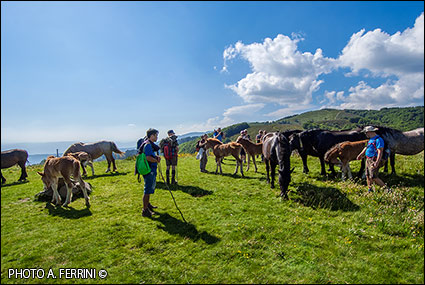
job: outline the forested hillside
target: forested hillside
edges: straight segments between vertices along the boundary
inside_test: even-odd
[[[295,129],[310,129],[317,128],[333,130],[350,129],[363,125],[381,125],[405,131],[410,130],[424,126],[424,106],[417,107],[393,108],[383,108],[379,110],[358,110],[348,109],[344,110],[330,109],[325,109],[307,112],[301,114],[290,116],[271,122],[256,122],[248,123],[246,122],[240,123],[223,128],[226,138],[225,142],[234,141],[241,130],[246,129],[254,142],[255,137],[259,130],[265,130],[269,132],[280,131]],[[186,153],[194,153],[196,141],[200,138],[196,138],[180,145],[180,151]]]

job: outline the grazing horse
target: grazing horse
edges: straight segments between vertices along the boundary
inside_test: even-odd
[[[18,181],[22,181],[25,180],[28,175],[27,174],[25,165],[28,157],[28,155],[27,151],[20,149],[11,149],[13,150],[2,151],[1,154],[1,169],[8,168],[13,166],[17,164],[21,167],[21,175]],[[1,184],[4,184],[6,181],[5,177],[1,174]]]
[[[240,164],[240,168],[241,176],[244,177],[243,172],[243,168],[242,161],[239,156],[242,148],[241,144],[234,142],[224,144],[217,139],[213,138],[208,138],[205,143],[200,143],[199,146],[201,147],[205,146],[205,150],[211,148],[216,158],[216,162],[217,166],[216,169],[216,173],[218,172],[218,168],[220,168],[220,174],[222,174],[221,160],[226,156],[232,155],[236,160],[236,166],[235,171],[233,174],[234,176],[237,172]]]
[[[395,154],[408,155],[414,155],[419,153],[424,150],[424,128],[418,128],[410,131],[402,132],[402,131],[386,127],[377,126],[375,127],[379,129],[375,132],[383,138],[384,142],[390,150],[390,162],[392,170],[392,174],[396,174],[395,167]],[[388,160],[385,165],[384,172],[388,172]]]
[[[262,147],[263,143],[254,143],[247,139],[240,137],[239,137],[236,142],[242,145],[248,155],[247,162],[247,167],[246,171],[248,171],[250,167],[250,159],[252,156],[253,163],[255,167],[255,172],[257,172],[257,168],[255,159],[255,155],[262,154]]]
[[[47,191],[51,187],[53,191],[53,197],[51,202],[57,205],[61,203],[61,198],[58,192],[58,186],[59,178],[63,177],[67,191],[66,201],[62,206],[67,206],[71,202],[72,196],[72,191],[73,185],[70,177],[73,176],[76,181],[78,181],[83,191],[87,209],[90,207],[89,198],[86,190],[85,183],[82,179],[80,173],[80,162],[76,159],[71,156],[57,157],[49,156],[46,161],[44,167],[44,172],[38,172],[39,176],[40,175],[44,185],[44,190]]]
[[[71,153],[67,153],[67,156],[71,156],[79,160],[82,166],[83,172],[82,176],[86,176],[87,174],[86,169],[85,171],[85,166],[89,165],[90,166],[92,171],[92,175],[94,175],[94,172],[93,161],[91,157],[88,153],[81,151],[79,152]]]
[[[266,138],[263,143],[263,153],[266,166],[267,182],[271,184],[271,188],[274,188],[275,170],[276,166],[279,165],[279,184],[281,192],[280,196],[288,200],[287,191],[291,178],[290,162],[291,148],[289,144],[288,140],[284,133],[280,132],[276,132],[278,133],[273,133]],[[270,167],[271,169],[271,183],[270,183],[269,172]]]
[[[74,153],[79,151],[83,151],[89,154],[93,160],[103,155],[106,157],[108,165],[106,172],[110,172],[111,161],[113,165],[113,171],[117,171],[116,170],[115,160],[112,154],[114,152],[120,155],[124,155],[125,153],[119,150],[114,142],[110,141],[101,141],[93,143],[81,143],[83,142],[73,144],[64,152],[63,156],[65,156],[69,153]],[[84,174],[86,172],[84,164],[82,164]],[[94,175],[94,170],[92,166],[92,172]]]
[[[309,171],[307,164],[307,156],[309,155],[314,156],[319,158],[321,165],[321,174],[326,175],[324,156],[327,151],[333,146],[338,143],[346,141],[358,141],[367,139],[365,133],[355,130],[332,131],[317,129],[309,130],[293,134],[290,137],[290,144],[293,149],[297,149],[303,161],[303,173],[308,173]],[[328,165],[333,175],[336,174],[332,164]]]
[[[344,180],[347,173],[349,178],[352,179],[352,175],[350,167],[349,162],[357,159],[357,157],[362,151],[366,145],[369,140],[363,140],[361,141],[351,142],[347,141],[345,142],[339,143],[334,146],[325,153],[324,160],[326,163],[338,165],[341,167],[342,173],[342,180]]]

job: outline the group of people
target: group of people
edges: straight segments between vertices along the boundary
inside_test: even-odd
[[[158,147],[157,143],[159,131],[155,129],[151,128],[147,130],[146,136],[137,142],[138,154],[144,153],[151,169],[151,172],[143,176],[144,180],[144,186],[143,207],[142,216],[146,217],[150,217],[155,214],[154,208],[158,208],[150,203],[150,195],[155,193],[158,163],[161,161],[161,157],[156,154],[160,149],[166,161],[166,174],[167,184],[170,184],[170,166],[171,168],[171,184],[177,184],[176,175],[176,170],[179,150],[178,146],[177,137],[172,129],[167,132],[168,137],[162,139]],[[369,126],[363,129],[370,141],[356,159],[360,160],[366,156],[366,169],[365,173],[367,178],[368,192],[373,192],[373,184],[375,183],[380,186],[386,188],[388,192],[392,191],[378,176],[379,169],[385,162],[384,155],[384,140],[375,132],[379,129]],[[205,146],[198,147],[208,140],[208,135],[204,134],[198,142],[196,150],[198,153],[197,159],[200,159],[200,172],[207,172],[205,168],[208,160],[208,154]],[[213,137],[221,141],[226,138],[220,127],[214,131]],[[260,143],[262,138],[266,133],[266,131],[260,130],[256,137],[256,143]],[[240,137],[251,140],[246,129],[240,132]],[[241,159],[245,160],[246,154],[242,147],[241,155]]]

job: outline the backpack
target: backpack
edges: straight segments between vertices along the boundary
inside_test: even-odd
[[[390,151],[391,152],[389,148],[385,145],[385,140],[384,143],[384,149],[382,157],[383,160],[387,160],[390,155]],[[374,142],[370,143],[375,147],[375,149],[378,153],[378,150],[376,146],[376,140],[378,139],[375,139]]]
[[[168,138],[164,139],[160,142],[160,147],[162,150],[164,157],[166,160],[170,160],[176,156],[176,149],[172,140]]]
[[[145,175],[150,173],[151,171],[151,169],[147,160],[146,156],[144,152],[144,147],[145,149],[146,144],[145,144],[142,149],[142,153],[138,155],[137,155],[136,159],[135,170],[135,174],[139,175],[137,176],[138,182],[142,182],[141,181],[140,175]]]

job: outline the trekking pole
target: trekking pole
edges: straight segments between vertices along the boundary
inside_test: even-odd
[[[181,211],[178,207],[175,199],[169,187],[164,178],[162,173],[160,161],[158,164],[159,171],[163,181],[171,195],[173,199],[175,205],[177,209],[180,213],[184,222],[187,223],[187,222],[184,217]]]

